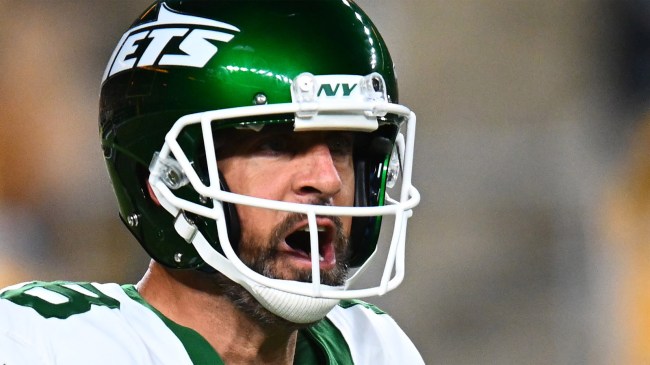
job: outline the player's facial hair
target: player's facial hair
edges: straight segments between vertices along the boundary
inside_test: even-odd
[[[298,222],[304,221],[305,216],[301,214],[292,214],[286,218],[275,228],[270,236],[269,243],[265,245],[251,238],[242,238],[240,245],[240,259],[254,271],[270,278],[281,279],[274,265],[278,252],[277,248]],[[230,299],[236,307],[258,322],[269,325],[280,325],[297,329],[306,325],[295,324],[277,316],[267,310],[243,287],[233,282],[218,272],[216,282],[220,292]],[[333,244],[336,254],[336,267],[328,271],[321,271],[321,283],[326,285],[335,286],[343,285],[348,275],[349,267],[349,241],[343,232],[341,220],[337,217],[330,217],[335,226],[335,232]],[[311,282],[312,278],[311,270],[292,270],[292,280],[307,282]]]

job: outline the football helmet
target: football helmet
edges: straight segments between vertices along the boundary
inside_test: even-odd
[[[119,41],[104,72],[101,89],[99,123],[103,151],[123,222],[153,259],[168,267],[182,269],[217,270],[248,290],[259,302],[276,315],[300,324],[319,320],[341,299],[381,295],[399,285],[404,277],[404,253],[407,222],[421,197],[411,182],[416,115],[398,102],[398,89],[392,61],[384,41],[367,15],[352,0],[302,1],[223,1],[160,0],[151,5],[132,25]],[[268,200],[231,193],[219,170],[214,141],[228,128],[259,130],[270,125],[289,125],[296,132],[325,130],[352,131],[359,136],[354,148],[355,202],[353,207],[314,205]],[[236,205],[245,205],[302,214],[308,219],[312,268],[311,282],[272,279],[254,271],[238,258],[239,226]],[[317,216],[352,216],[349,265],[357,271],[340,287],[320,283]],[[392,227],[383,272],[376,284],[357,289],[352,284],[374,258],[384,216],[392,216]],[[386,193],[396,183],[396,200]]]

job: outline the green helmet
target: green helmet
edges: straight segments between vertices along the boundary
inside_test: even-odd
[[[220,271],[253,292],[251,286],[273,287],[278,282],[249,271],[238,259],[239,221],[234,204],[246,204],[314,215],[337,213],[354,217],[350,239],[352,268],[363,266],[376,250],[383,215],[395,215],[395,231],[389,252],[394,256],[378,290],[355,291],[354,296],[381,294],[400,284],[403,273],[403,250],[406,222],[420,196],[410,182],[415,116],[405,107],[398,105],[398,90],[391,57],[379,33],[365,13],[352,0],[306,1],[214,1],[162,0],[154,3],[134,22],[120,40],[108,64],[102,80],[99,122],[104,154],[123,222],[153,259],[168,267]],[[362,136],[355,143],[355,206],[341,209],[270,201],[231,194],[220,176],[214,154],[214,140],[223,131],[230,128],[260,129],[271,124],[293,125],[294,130],[351,130]],[[351,295],[341,288],[318,290],[311,283],[279,283],[278,290],[298,296],[332,298],[332,302]],[[401,166],[402,174],[400,201],[390,199],[385,191]],[[411,125],[405,142],[399,129],[407,120]],[[296,321],[310,320],[313,315],[308,318],[290,318]]]

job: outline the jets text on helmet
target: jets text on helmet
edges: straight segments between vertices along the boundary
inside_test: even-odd
[[[239,32],[239,29],[229,24],[209,19],[175,13],[163,3],[156,21],[132,28],[123,35],[112,55],[103,76],[102,82],[116,73],[136,67],[163,66],[169,66],[204,67],[217,52],[219,48],[210,41],[215,41],[227,43],[233,39],[235,35],[224,31]],[[176,49],[167,46],[180,40]]]

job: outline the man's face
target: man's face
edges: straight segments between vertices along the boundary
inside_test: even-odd
[[[218,150],[219,168],[231,192],[248,196],[295,203],[341,206],[352,206],[354,201],[353,133],[335,132],[294,132],[288,127],[267,127],[260,132],[246,131],[235,131],[224,140],[224,146]],[[237,209],[241,224],[240,259],[254,270],[266,276],[280,279],[306,281],[311,281],[311,253],[307,219],[306,215],[239,205]],[[332,217],[318,216],[319,258],[322,283],[330,285],[342,285],[347,275],[348,243],[352,217]]]

